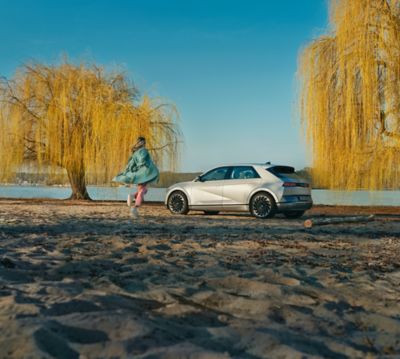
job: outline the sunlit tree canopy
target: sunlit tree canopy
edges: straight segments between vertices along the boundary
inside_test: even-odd
[[[330,30],[328,35],[322,36],[311,43],[301,54],[299,69],[301,84],[300,102],[301,106],[301,117],[312,154],[314,171],[313,176],[317,185],[332,188],[356,189],[361,188],[371,189],[396,188],[400,185],[400,0],[332,0],[330,4]]]
[[[11,181],[20,166],[26,161],[35,161],[38,169],[45,167],[50,170],[50,175],[60,168],[66,169],[73,191],[72,198],[87,198],[86,183],[107,183],[123,168],[130,154],[130,149],[138,136],[145,136],[157,164],[163,167],[171,168],[176,164],[177,146],[179,135],[176,112],[172,105],[165,104],[145,96],[139,97],[138,91],[132,86],[123,72],[107,72],[101,67],[86,64],[74,65],[66,61],[56,67],[35,63],[22,66],[11,80],[3,79],[0,86],[0,181]]]

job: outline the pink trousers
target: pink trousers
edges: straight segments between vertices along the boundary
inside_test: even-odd
[[[137,188],[137,192],[134,194],[135,200],[135,207],[140,207],[142,204],[144,199],[144,195],[148,192],[146,184],[138,184]]]

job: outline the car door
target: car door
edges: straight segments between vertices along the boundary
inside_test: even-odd
[[[248,199],[251,192],[260,184],[261,180],[260,176],[255,169],[251,166],[234,166],[229,173],[229,178],[224,181],[223,196],[223,206],[226,207],[237,205],[247,205]]]
[[[229,174],[229,167],[219,167],[210,171],[199,177],[199,179],[192,184],[191,189],[191,206],[209,206],[222,207],[222,203],[223,187],[226,178]]]

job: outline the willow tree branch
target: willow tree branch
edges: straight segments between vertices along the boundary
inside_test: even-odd
[[[160,147],[148,148],[148,150],[155,151],[161,150],[168,147],[182,143],[184,142],[182,141],[173,141],[175,142],[171,142],[164,145]]]

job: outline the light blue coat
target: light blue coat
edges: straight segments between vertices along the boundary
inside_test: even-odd
[[[128,184],[145,184],[151,182],[157,181],[159,177],[159,172],[157,168],[153,162],[149,153],[146,148],[140,148],[133,153],[130,157],[127,165],[124,171],[123,171],[113,178],[112,182],[120,182]]]

